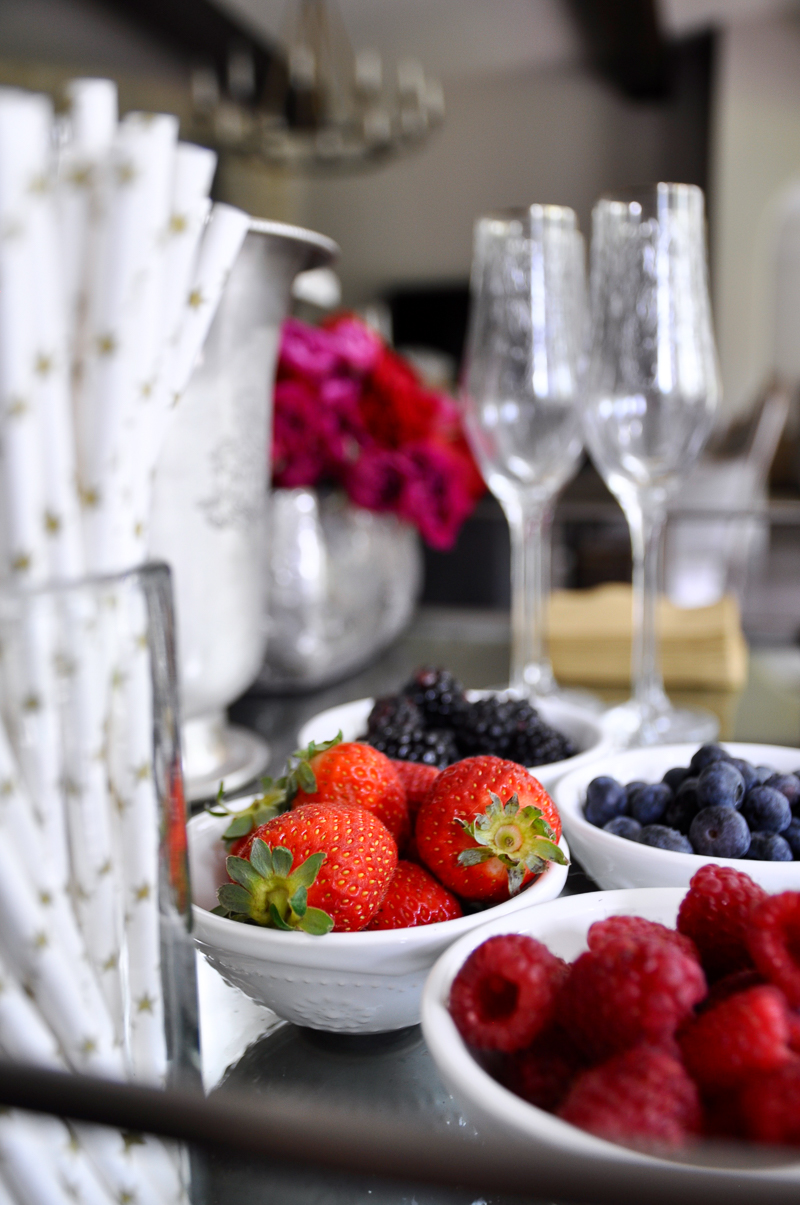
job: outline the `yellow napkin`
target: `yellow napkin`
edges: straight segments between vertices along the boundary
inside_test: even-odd
[[[555,675],[560,682],[600,686],[628,685],[630,678],[631,633],[631,586],[611,582],[588,591],[556,591],[551,596],[549,612],[549,649]],[[663,596],[658,602],[658,622],[662,671],[666,687],[736,689],[743,687],[747,673],[747,647],[741,628],[738,604],[733,596],[727,595],[714,605],[692,609],[679,609]]]

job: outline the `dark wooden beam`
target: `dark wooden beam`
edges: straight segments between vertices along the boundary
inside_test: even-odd
[[[670,94],[670,77],[668,48],[659,23],[657,0],[567,0],[584,38],[590,63],[628,97],[638,100],[661,100]]]

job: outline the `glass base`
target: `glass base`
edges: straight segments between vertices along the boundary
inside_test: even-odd
[[[634,747],[694,742],[703,743],[714,740],[719,732],[719,718],[712,713],[697,709],[675,708],[668,704],[657,709],[646,709],[634,698],[623,704],[608,710],[603,717],[603,726],[612,738],[622,747]]]

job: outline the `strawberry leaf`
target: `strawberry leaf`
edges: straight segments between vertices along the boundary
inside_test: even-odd
[[[273,856],[270,847],[260,838],[256,838],[253,842],[250,853],[250,860],[251,864],[258,874],[264,878],[267,878],[273,875]]]
[[[217,892],[219,904],[230,912],[249,916],[251,897],[242,885],[229,883],[221,886]]]
[[[322,865],[326,856],[323,851],[312,855],[308,858],[298,867],[294,871],[291,876],[292,882],[300,886],[309,887],[313,884]]]
[[[281,916],[275,904],[271,902],[269,910],[270,918],[274,927],[285,931],[291,931],[291,926],[286,923]]]
[[[261,877],[255,867],[252,866],[250,861],[238,857],[230,856],[226,859],[226,870],[230,878],[240,885],[250,893],[260,881]]]
[[[288,876],[291,870],[293,858],[292,854],[286,847],[278,846],[272,849],[273,872],[277,877],[284,878]]]
[[[318,936],[322,936],[330,932],[333,927],[333,920],[329,914],[318,908],[308,908],[300,924],[300,928],[305,932],[311,935]]]
[[[307,910],[307,889],[303,886],[299,886],[289,901],[292,910],[298,918],[303,918]]]
[[[248,815],[242,815],[234,818],[228,826],[223,834],[223,840],[228,841],[232,841],[250,832],[252,827],[252,818]]]
[[[317,785],[316,778],[312,769],[307,761],[300,761],[296,769],[297,780],[300,788],[306,793],[312,793],[316,791]]]

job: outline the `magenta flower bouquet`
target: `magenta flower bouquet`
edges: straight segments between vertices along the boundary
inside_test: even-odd
[[[448,396],[426,389],[412,368],[354,315],[342,315],[317,329],[292,318],[284,323],[275,391],[272,481],[278,487],[339,485],[354,504],[375,512],[391,512],[414,525],[429,546],[443,551],[453,546],[461,526],[486,488],[463,435],[456,405]]]

